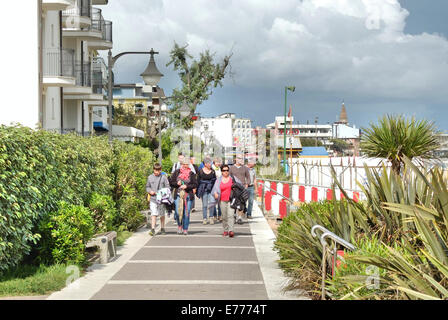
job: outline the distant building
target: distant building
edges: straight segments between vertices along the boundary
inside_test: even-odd
[[[302,147],[302,151],[300,153],[300,158],[329,158],[329,154],[325,148],[326,147]]]
[[[125,84],[115,85],[113,89],[113,103],[114,109],[120,107],[124,109],[127,112],[138,117],[137,124],[137,128],[146,133],[149,131],[151,127],[158,125],[158,114],[161,110],[161,119],[162,123],[169,120],[167,118],[168,106],[162,102],[166,97],[163,89],[159,87],[152,87],[136,83],[138,84]],[[107,120],[107,107],[102,108],[95,108],[94,126],[96,130],[100,130]]]
[[[212,118],[200,118],[200,130],[201,138],[204,142],[207,139],[215,139],[222,145],[225,150],[226,154],[234,154],[239,151],[247,154],[255,144],[252,134],[252,120],[245,118],[237,118],[234,113],[226,113]]]
[[[346,151],[349,155],[359,155],[360,129],[356,128],[356,126],[349,126],[345,104],[343,102],[339,120],[331,124],[322,124],[316,123],[312,124],[308,123],[306,124],[294,123],[294,117],[286,117],[286,136],[290,137],[292,132],[293,137],[316,139],[321,142],[325,148],[330,149],[333,144],[332,139],[340,139],[348,143],[352,147]],[[283,136],[284,132],[285,116],[277,116],[274,123],[271,123],[266,126],[267,129],[278,129],[278,135]],[[278,146],[283,149],[283,142]]]

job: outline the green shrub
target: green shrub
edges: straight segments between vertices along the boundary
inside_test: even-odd
[[[92,192],[96,191],[103,194],[110,194],[113,187],[112,163],[113,154],[106,138],[83,138],[73,135],[64,135],[43,131],[34,131],[28,128],[0,126],[0,270],[4,270],[16,265],[30,252],[33,246],[37,244],[40,238],[40,232],[36,227],[39,221],[49,213],[58,209],[58,202],[62,200],[74,204],[83,205],[90,197]]]
[[[120,207],[119,220],[122,226],[126,228],[126,230],[131,231],[136,231],[145,221],[145,216],[141,213],[142,207],[142,203],[140,199],[132,195],[127,195],[121,198],[119,205]]]
[[[34,250],[33,255],[39,256],[38,247],[41,232],[38,227],[40,221],[47,218],[48,213],[57,211],[59,201],[82,206],[88,206],[94,192],[107,196],[112,196],[116,203],[124,194],[133,195],[141,202],[140,207],[145,208],[145,184],[152,165],[152,155],[150,150],[116,141],[111,148],[106,137],[90,137],[86,138],[71,134],[66,135],[40,130],[35,131],[28,128],[0,126],[0,271],[16,266]],[[98,230],[104,229],[103,221],[98,221]],[[117,218],[115,224],[119,225],[123,222]],[[110,221],[107,217],[106,230]]]
[[[89,209],[82,206],[72,205],[65,202],[61,202],[58,211],[50,213],[46,218],[41,221],[40,228],[42,235],[41,259],[45,259],[47,263],[66,263],[83,264],[85,261],[85,246],[94,234],[94,221],[91,213]]]
[[[112,196],[97,194],[99,193],[94,192],[91,199],[89,203],[89,207],[92,212],[95,225],[95,233],[103,233],[108,231],[112,231],[117,220],[118,216]]]
[[[144,222],[144,217],[139,211],[146,209],[148,205],[146,198],[146,184],[147,178],[151,172],[154,161],[153,154],[146,149],[114,140],[115,166],[114,164],[115,182],[115,190],[114,197],[118,207],[119,214],[116,223],[117,226],[124,225],[127,230],[134,231]]]

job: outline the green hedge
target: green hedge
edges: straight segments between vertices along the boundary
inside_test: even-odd
[[[93,137],[85,138],[74,135],[64,135],[43,131],[35,131],[27,128],[0,126],[0,272],[18,264],[31,250],[32,246],[36,247],[41,237],[38,223],[51,212],[57,212],[59,202],[64,201],[69,204],[88,206],[94,192],[107,196],[112,196],[119,208],[123,196],[129,195],[139,199],[139,208],[144,208],[145,202],[144,181],[152,164],[152,155],[149,150],[116,141],[110,146],[106,137]],[[123,224],[127,217],[118,216],[115,224]]]

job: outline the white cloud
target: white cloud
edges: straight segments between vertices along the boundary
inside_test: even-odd
[[[233,69],[237,75],[234,80],[237,86],[270,88],[292,83],[302,90],[325,93],[337,93],[341,96],[351,96],[382,99],[414,99],[446,102],[445,85],[448,81],[448,40],[438,35],[406,35],[404,31],[408,11],[402,8],[397,0],[284,0],[280,1],[256,0],[222,1],[218,0],[161,0],[157,1],[135,0],[120,1],[112,0],[104,11],[105,18],[113,20],[115,40],[114,51],[133,50],[154,47],[162,53],[159,58],[164,74],[168,73],[164,65],[168,60],[168,53],[175,40],[180,44],[189,43],[189,50],[195,55],[207,48],[217,53],[217,57],[222,57],[233,48]],[[132,59],[119,67],[120,73],[134,74],[138,71],[137,62],[142,60]]]

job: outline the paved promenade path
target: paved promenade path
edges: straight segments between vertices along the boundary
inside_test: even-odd
[[[196,198],[196,212],[192,212],[189,232],[187,236],[177,234],[177,227],[171,216],[166,227],[167,234],[150,237],[147,229],[143,228],[127,241],[126,245],[118,249],[118,257],[106,265],[93,265],[87,274],[64,289],[51,295],[48,299],[82,299],[107,300],[111,299],[162,300],[226,300],[307,299],[306,297],[293,292],[284,293],[282,289],[287,281],[276,262],[278,255],[272,250],[275,237],[258,206],[254,205],[254,218],[241,225],[235,224],[235,238],[222,237],[222,225],[219,221],[213,225],[203,225],[201,202]],[[156,230],[161,230],[159,225]]]

